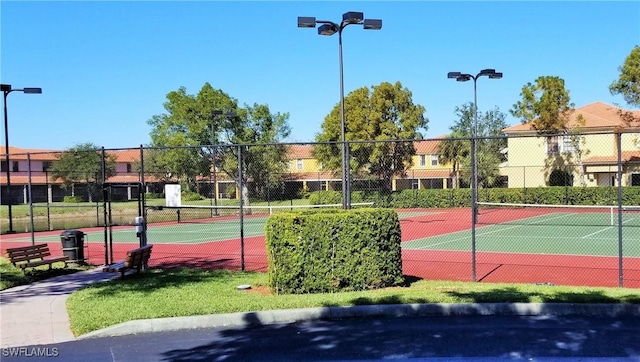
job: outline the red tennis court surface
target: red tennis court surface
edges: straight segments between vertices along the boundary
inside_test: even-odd
[[[618,287],[620,282],[619,267],[620,258],[614,257],[476,252],[476,281],[496,283],[528,283],[604,287]],[[242,269],[253,271],[268,271],[264,235],[245,238],[243,247],[239,239],[193,244],[154,243],[150,266],[165,268],[180,267]],[[473,277],[472,253],[468,251],[424,250],[404,250],[402,252],[404,274],[428,280],[472,281]],[[420,209],[416,210],[402,210],[398,213],[415,213],[416,216],[401,218],[402,242],[467,230],[471,227],[470,209]],[[84,258],[89,264],[102,265],[107,260],[119,261],[123,259],[126,251],[137,247],[138,243],[113,243],[111,259],[111,251],[105,256],[104,242],[86,242],[84,250]],[[622,286],[629,288],[640,288],[640,257],[627,257],[622,259]],[[11,240],[25,237],[25,234],[2,235],[0,249],[31,244],[31,242]],[[61,242],[48,242],[54,256],[62,254]]]

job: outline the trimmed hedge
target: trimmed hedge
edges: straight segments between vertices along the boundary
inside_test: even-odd
[[[269,283],[273,292],[278,294],[287,293],[294,294],[365,290],[398,285],[403,283],[401,251],[400,243],[401,239],[400,223],[397,213],[390,209],[370,208],[372,209],[333,210],[281,213],[270,215],[265,227],[269,270]]]
[[[618,187],[572,187],[550,186],[548,187],[526,188],[491,188],[478,190],[478,202],[484,202],[511,203],[569,205],[617,205]],[[470,189],[465,188],[457,189],[436,189],[404,190],[385,195],[374,193],[352,192],[352,203],[361,202],[373,202],[376,207],[401,208],[438,208],[469,207],[471,196]],[[312,204],[341,204],[341,193],[337,191],[319,191],[311,194],[308,201]],[[622,188],[622,195],[623,205],[640,205],[640,186],[627,186]]]

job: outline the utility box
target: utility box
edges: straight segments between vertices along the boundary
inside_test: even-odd
[[[61,238],[63,255],[69,257],[69,262],[79,264],[84,264],[84,243],[85,235],[82,231],[76,230],[67,230],[61,233]]]

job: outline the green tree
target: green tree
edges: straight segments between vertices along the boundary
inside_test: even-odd
[[[392,176],[403,175],[411,165],[412,157],[416,152],[412,142],[384,142],[382,141],[422,139],[420,131],[427,129],[428,120],[424,116],[425,108],[412,100],[412,93],[399,82],[394,84],[383,82],[370,88],[364,87],[355,90],[345,97],[345,140],[350,141],[362,141],[369,140],[378,142],[351,143],[349,170],[359,175],[373,175],[384,181],[383,184],[390,189]],[[330,170],[337,171],[341,169],[342,161],[341,143],[342,135],[340,108],[339,102],[326,117],[322,125],[322,132],[316,135],[316,141],[322,143],[315,146],[312,153],[316,159],[324,164]]]
[[[478,166],[478,183],[480,187],[493,187],[499,179],[499,164],[505,160],[501,150],[506,147],[506,138],[494,138],[502,135],[502,130],[507,126],[504,113],[496,109],[485,112],[478,112],[476,131],[477,139],[476,143]],[[439,144],[439,153],[442,162],[453,162],[455,172],[457,162],[457,170],[463,169],[463,173],[459,171],[455,174],[459,184],[459,177],[470,178],[470,142],[461,138],[470,138],[473,134],[473,126],[475,122],[474,107],[473,103],[468,103],[456,108],[457,120],[450,128],[452,132],[449,137],[456,140],[444,141]]]
[[[623,65],[618,68],[620,74],[618,79],[610,85],[609,89],[612,95],[622,95],[626,102],[630,105],[636,107],[640,107],[640,46],[636,45],[632,50],[625,60]],[[619,114],[622,120],[628,125],[637,125],[640,121],[639,117],[632,115],[634,114],[630,111],[619,110]]]
[[[70,148],[56,155],[56,159],[48,170],[51,180],[61,179],[65,188],[71,187],[74,193],[74,186],[78,184],[86,184],[88,201],[93,202],[93,195],[97,192],[98,184],[116,174],[116,160],[114,155],[105,152],[104,170],[103,171],[102,152],[99,147],[91,143],[83,143]]]
[[[547,142],[552,137],[562,140],[567,136],[574,150],[570,154],[560,155],[550,154],[549,157],[556,158],[560,157],[570,164],[575,157],[581,185],[585,187],[583,160],[583,156],[588,154],[588,150],[583,150],[584,138],[581,134],[585,121],[581,114],[576,115],[573,123],[571,123],[571,117],[575,111],[574,105],[570,101],[569,91],[565,87],[564,79],[553,76],[542,76],[536,79],[535,84],[527,83],[522,89],[522,99],[515,104],[511,111],[512,115],[521,119],[522,123],[529,123],[541,135],[547,135]],[[545,162],[548,166],[557,162],[549,159]]]
[[[626,58],[623,65],[617,68],[620,73],[618,79],[608,87],[612,95],[622,95],[626,102],[630,105],[640,107],[640,46],[636,45]]]
[[[530,123],[533,128],[542,134],[553,134],[563,132],[567,129],[569,117],[575,108],[570,101],[569,92],[565,87],[565,83],[563,79],[555,76],[541,76],[536,79],[535,83],[527,83],[522,89],[521,95],[522,99],[515,104],[510,112],[513,116],[521,119],[522,123]]]
[[[152,128],[151,134],[152,146],[157,149],[150,155],[151,163],[160,177],[169,177],[177,179],[189,190],[195,190],[197,176],[209,175],[213,159],[216,163],[216,167],[223,171],[231,179],[238,183],[238,144],[253,144],[243,148],[243,174],[242,185],[237,185],[242,191],[242,195],[245,205],[249,205],[250,187],[256,193],[269,182],[283,173],[287,163],[286,154],[286,145],[276,145],[289,135],[288,113],[271,113],[267,105],[255,104],[251,106],[238,107],[237,101],[221,90],[213,88],[209,83],[205,83],[197,95],[189,95],[184,87],[169,93],[164,106],[166,113],[154,116],[147,122]],[[222,111],[224,114],[217,114],[213,111]],[[269,146],[261,146],[261,144],[274,144]],[[234,116],[224,115],[233,112]]]
[[[439,162],[442,164],[451,164],[454,175],[453,184],[453,188],[460,188],[460,180],[461,176],[460,167],[469,156],[470,150],[470,142],[461,138],[467,137],[464,134],[458,131],[453,131],[452,133],[438,143],[438,151]]]

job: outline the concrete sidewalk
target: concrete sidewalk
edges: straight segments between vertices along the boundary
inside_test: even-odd
[[[120,275],[117,273],[104,273],[101,267],[94,269],[55,277],[27,285],[19,286],[0,291],[0,348],[56,343],[70,341],[75,339],[71,331],[66,306],[66,300],[71,293],[91,283],[105,281]]]
[[[286,323],[318,319],[335,320],[348,318],[377,317],[446,316],[477,315],[574,315],[597,316],[640,316],[640,304],[581,304],[559,303],[489,303],[443,304],[366,305],[342,307],[328,307],[251,312],[156,319],[136,320],[108,327],[76,338],[71,332],[68,314],[66,308],[66,300],[71,293],[91,283],[100,282],[119,277],[119,273],[106,273],[99,267],[95,269],[56,277],[28,285],[8,289],[0,292],[0,300],[1,348],[59,343],[80,339],[198,328]]]

